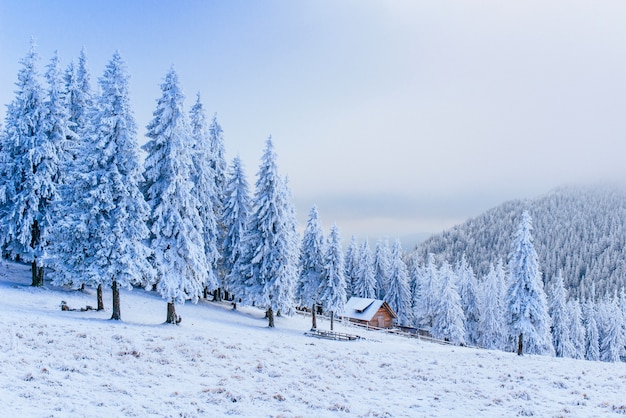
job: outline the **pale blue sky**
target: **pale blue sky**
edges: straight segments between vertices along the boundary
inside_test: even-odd
[[[85,46],[94,85],[116,48],[127,62],[140,142],[159,94],[159,84],[172,63],[177,70],[189,105],[198,90],[209,113],[218,112],[229,160],[239,152],[253,184],[265,138],[272,133],[282,174],[289,176],[300,222],[304,224],[311,205],[317,203],[325,231],[336,221],[345,239],[393,237],[438,232],[511,198],[535,197],[565,183],[626,180],[626,2],[557,0],[505,2],[499,0],[475,1],[366,0],[266,1],[0,0],[0,104],[8,104],[12,99],[20,59],[27,53],[31,35],[38,41],[42,70],[56,48],[65,66]]]

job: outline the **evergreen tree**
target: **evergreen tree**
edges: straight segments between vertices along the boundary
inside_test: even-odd
[[[480,295],[479,319],[478,328],[478,346],[488,349],[504,350],[506,337],[507,333],[504,327],[505,320],[504,299],[504,269],[500,260],[496,268],[491,264],[489,273],[482,283]]]
[[[226,233],[221,247],[222,253],[222,267],[225,277],[223,285],[226,291],[235,293],[241,284],[238,280],[238,276],[233,274],[235,266],[242,252],[242,240],[245,234],[247,222],[251,210],[250,206],[249,187],[245,174],[243,165],[238,155],[234,158],[229,170],[225,186],[225,202],[222,215],[222,223],[226,228]]]
[[[22,68],[18,74],[16,97],[7,109],[5,133],[0,150],[0,171],[2,183],[0,193],[2,204],[2,242],[5,252],[10,258],[30,262],[32,267],[32,286],[43,286],[44,282],[45,256],[50,237],[49,232],[52,204],[59,194],[57,190],[59,175],[58,146],[58,135],[66,135],[67,121],[53,120],[61,109],[60,98],[58,94],[53,64],[49,68],[47,80],[54,82],[50,89],[54,95],[48,103],[44,103],[44,92],[38,80],[39,75],[37,67],[38,57],[34,41],[32,41],[30,51],[21,62]],[[46,108],[48,104],[54,106],[53,112],[49,113]]]
[[[583,310],[585,331],[585,359],[593,361],[597,361],[600,360],[599,333],[596,317],[597,313],[595,308],[595,304],[591,298],[585,302]]]
[[[555,279],[549,296],[548,305],[548,311],[551,318],[551,331],[554,350],[557,357],[574,357],[574,348],[571,340],[570,331],[570,322],[569,311],[566,303],[567,293],[564,287],[563,277],[560,273]]]
[[[468,263],[464,254],[456,267],[456,273],[458,280],[458,289],[465,318],[465,323],[466,333],[465,340],[467,344],[476,345],[478,341],[478,330],[479,314],[477,290],[478,284],[472,268]]]
[[[84,149],[94,153],[82,153],[82,158],[87,159],[88,172],[85,176],[87,187],[79,216],[89,248],[86,252],[89,260],[86,270],[92,281],[112,288],[112,319],[121,320],[120,299],[120,287],[130,288],[134,285],[150,286],[152,282],[153,271],[147,260],[150,253],[143,241],[150,235],[146,225],[149,209],[138,185],[143,179],[139,162],[135,122],[130,106],[128,82],[129,77],[120,54],[116,51],[99,81],[101,91],[93,121],[92,145]]]
[[[381,300],[384,299],[386,292],[387,284],[389,280],[390,260],[390,254],[388,242],[385,240],[379,240],[376,244],[373,265],[375,280],[376,298]]]
[[[201,232],[204,244],[204,249],[206,261],[209,265],[207,283],[210,284],[217,283],[220,288],[224,284],[219,282],[222,275],[217,274],[220,255],[218,248],[218,239],[221,243],[224,238],[218,229],[218,221],[221,222],[222,196],[224,192],[217,190],[216,177],[216,172],[213,166],[213,153],[211,147],[211,140],[206,127],[206,118],[200,98],[198,93],[196,102],[190,111],[192,148],[191,159],[192,163],[191,172],[191,178],[193,182],[192,192],[197,204],[197,209],[202,225]],[[220,293],[216,292],[217,299],[219,300]],[[206,291],[210,286],[205,286]],[[219,187],[223,187],[222,182]]]
[[[440,288],[439,271],[436,265],[434,255],[430,253],[428,260],[419,277],[421,280],[418,287],[418,297],[416,303],[414,303],[414,313],[417,326],[428,331],[433,325],[433,321],[435,314],[435,305],[440,294]]]
[[[301,306],[310,306],[312,315],[312,329],[316,329],[316,304],[320,302],[321,281],[324,264],[325,251],[324,246],[324,239],[321,226],[320,225],[317,207],[314,205],[310,211],[308,221],[303,236],[301,247],[299,263],[299,278],[296,293],[296,297],[297,303]]]
[[[600,360],[607,362],[616,362],[620,361],[620,356],[622,352],[624,343],[623,318],[623,314],[620,309],[618,304],[617,295],[612,298],[606,298],[600,305],[599,311],[601,312],[602,323],[600,335]]]
[[[353,295],[357,297],[366,298],[376,298],[376,284],[373,265],[373,257],[369,247],[367,238],[361,245],[359,252],[360,257],[356,271],[356,279],[353,283]]]
[[[457,279],[455,273],[447,262],[444,262],[439,270],[440,280],[439,294],[434,302],[434,310],[433,325],[431,328],[431,333],[434,338],[443,339],[457,345],[461,345],[465,343],[465,319],[461,304],[461,300],[456,285]]]
[[[577,359],[585,359],[585,329],[582,320],[582,313],[579,301],[576,299],[570,299],[567,303],[570,335],[573,351],[571,357]]]
[[[202,234],[204,226],[198,212],[199,204],[193,192],[193,184],[190,180],[193,164],[190,152],[191,139],[183,108],[184,97],[180,89],[176,72],[172,69],[168,72],[161,87],[162,95],[153,114],[155,118],[147,125],[149,142],[142,147],[148,154],[145,161],[145,177],[144,192],[151,211],[149,224],[151,233],[150,245],[154,255],[154,265],[156,269],[158,282],[157,289],[168,303],[166,323],[176,323],[180,320],[175,311],[175,304],[190,300],[196,303],[206,285],[212,290],[218,286],[214,274],[207,274],[212,270],[206,258],[205,245]]]
[[[356,296],[353,289],[358,276],[358,270],[360,257],[359,252],[359,247],[355,237],[353,234],[344,259],[345,269],[345,275],[347,286],[347,293],[348,297],[352,296]]]
[[[274,327],[274,311],[289,312],[293,306],[295,295],[295,283],[297,279],[297,262],[298,252],[296,238],[295,220],[288,189],[284,181],[279,176],[273,144],[270,136],[267,140],[258,175],[251,213],[242,244],[242,252],[234,267],[234,273],[239,277],[243,284],[239,290],[241,298],[245,303],[267,308],[269,327]]]
[[[392,248],[391,254],[389,276],[387,290],[385,296],[385,300],[397,315],[399,324],[408,326],[413,323],[412,300],[409,284],[409,277],[407,267],[402,257],[403,253],[400,241],[396,240]]]
[[[334,224],[331,228],[327,241],[323,258],[323,265],[321,275],[321,280],[320,299],[323,305],[324,311],[330,312],[331,322],[330,330],[333,330],[334,313],[344,311],[346,300],[346,284],[344,272],[345,268],[344,264],[343,251],[341,247],[341,241],[338,227]]]
[[[528,212],[524,212],[517,232],[515,236],[509,263],[510,277],[510,284],[507,290],[506,301],[508,324],[510,331],[509,337],[512,345],[516,344],[518,354],[526,353],[535,354],[553,354],[553,349],[550,334],[550,318],[548,314],[546,298],[539,269],[537,253],[534,248],[532,234],[532,220]]]

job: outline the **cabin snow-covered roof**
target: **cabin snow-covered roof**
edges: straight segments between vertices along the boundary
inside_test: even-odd
[[[352,297],[346,302],[344,311],[339,314],[339,316],[354,319],[366,321],[370,322],[383,304],[387,304],[383,300],[368,298]],[[396,317],[392,310],[387,305],[387,309],[389,310],[393,317]]]

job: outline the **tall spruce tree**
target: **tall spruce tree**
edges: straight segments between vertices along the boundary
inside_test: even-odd
[[[455,272],[458,279],[458,291],[461,298],[461,302],[465,318],[465,327],[466,331],[465,340],[467,344],[476,345],[478,340],[479,306],[477,293],[478,291],[478,286],[476,277],[472,268],[469,264],[464,254],[456,267]]]
[[[574,357],[574,348],[571,340],[570,329],[570,322],[569,311],[567,307],[567,293],[564,286],[564,282],[561,271],[553,281],[549,295],[548,304],[548,310],[551,320],[551,332],[555,355],[558,357]]]
[[[524,353],[535,354],[550,354],[554,352],[550,335],[550,318],[548,313],[546,297],[544,290],[538,263],[538,257],[533,244],[532,229],[532,220],[529,214],[525,210],[515,236],[509,262],[509,272],[510,281],[506,296],[507,321],[509,328],[509,336],[511,344],[517,348],[518,356]]]
[[[390,254],[388,240],[379,240],[376,244],[374,254],[373,266],[375,279],[375,288],[376,298],[381,300],[385,297],[387,285],[389,279],[390,269]]]
[[[600,360],[600,345],[599,331],[596,318],[597,314],[596,308],[593,299],[588,299],[583,306],[583,314],[585,330],[585,359],[593,361],[597,361]]]
[[[361,244],[359,251],[359,260],[358,267],[356,270],[356,277],[353,283],[353,295],[357,297],[366,298],[376,298],[376,281],[374,273],[373,258],[367,239]]]
[[[206,285],[214,290],[218,285],[206,256],[205,245],[202,234],[204,225],[198,211],[199,204],[193,192],[193,184],[190,180],[193,166],[190,150],[192,140],[183,109],[183,96],[176,73],[172,68],[167,74],[161,86],[162,95],[153,114],[155,118],[147,125],[149,141],[142,147],[148,154],[145,161],[145,177],[144,192],[151,211],[149,223],[151,232],[150,245],[154,255],[154,264],[157,274],[157,290],[167,302],[167,323],[176,323],[180,321],[175,309],[175,304],[190,300],[196,303]]]
[[[297,278],[297,261],[298,254],[295,218],[288,188],[285,181],[279,175],[273,143],[270,136],[266,142],[265,150],[261,160],[252,207],[253,207],[242,243],[242,252],[235,265],[234,272],[243,284],[240,289],[240,296],[245,303],[266,308],[269,326],[274,328],[274,312],[288,313],[293,308],[295,297],[295,286]]]
[[[490,264],[490,269],[480,288],[479,306],[478,341],[479,346],[483,348],[490,349],[505,350],[507,333],[505,327],[504,290],[505,275],[501,260],[496,267]]]
[[[39,82],[39,73],[37,67],[39,59],[34,41],[31,42],[30,52],[20,62],[22,66],[18,74],[16,97],[7,109],[5,133],[0,148],[0,164],[1,184],[0,195],[2,206],[0,215],[3,227],[1,232],[4,251],[10,258],[30,262],[32,269],[32,286],[44,286],[45,256],[49,240],[49,229],[52,216],[52,204],[58,195],[59,166],[57,141],[66,133],[67,121],[55,120],[63,110],[53,62],[49,68],[47,75],[53,97],[45,104],[45,93]],[[48,106],[54,107],[52,113],[47,110]]]
[[[354,288],[354,284],[357,278],[357,274],[359,263],[359,247],[354,234],[352,237],[344,258],[345,271],[345,275],[347,286],[347,297],[355,296],[353,288]]]
[[[572,344],[573,351],[571,357],[577,359],[584,359],[585,355],[585,329],[582,320],[582,313],[580,304],[577,299],[570,299],[567,303],[570,337]]]
[[[192,163],[191,172],[191,178],[193,183],[192,192],[197,204],[197,210],[202,222],[202,236],[206,261],[209,266],[207,284],[218,283],[218,287],[222,287],[221,278],[224,274],[218,274],[220,253],[217,242],[222,242],[223,235],[218,228],[218,223],[221,223],[222,195],[222,189],[218,193],[218,188],[213,160],[212,141],[206,126],[206,116],[198,93],[196,101],[190,112],[191,130],[190,134],[192,145],[191,159]],[[216,292],[216,299],[220,300],[220,292]],[[223,183],[220,182],[219,187],[223,188]],[[204,290],[208,292],[208,284]]]
[[[223,285],[226,292],[235,292],[239,288],[241,284],[238,276],[233,274],[235,266],[242,252],[242,241],[245,233],[249,215],[251,210],[250,205],[249,187],[241,160],[238,155],[233,160],[228,172],[225,187],[225,198],[222,216],[222,223],[226,229],[226,233],[221,244],[222,258],[222,270],[224,273],[224,280]]]
[[[318,211],[315,205],[310,210],[306,228],[305,228],[302,241],[299,262],[299,278],[296,293],[296,302],[302,306],[311,307],[312,321],[312,329],[317,329],[316,316],[316,306],[320,301],[321,282],[324,265],[324,259],[325,253],[323,232],[320,224]]]
[[[433,325],[433,320],[435,316],[435,306],[440,293],[440,283],[439,270],[437,267],[434,255],[431,253],[428,257],[427,263],[421,271],[421,274],[417,277],[421,280],[417,288],[419,289],[417,299],[414,304],[414,312],[416,325],[426,330],[430,330]]]
[[[344,311],[346,300],[346,288],[344,259],[339,230],[335,223],[331,228],[327,241],[323,258],[323,264],[321,276],[321,284],[320,297],[324,310],[330,313],[331,322],[330,329],[333,330],[334,326],[334,317],[335,313]]]
[[[104,286],[112,286],[112,319],[121,320],[120,297],[120,288],[124,287],[129,289],[134,285],[148,286],[152,283],[153,271],[148,262],[150,252],[143,242],[149,235],[146,223],[150,209],[145,201],[139,185],[143,178],[139,162],[136,125],[130,105],[129,80],[125,65],[119,52],[115,52],[99,81],[101,92],[93,120],[92,147],[85,148],[96,152],[81,155],[87,160],[88,172],[86,176],[88,188],[83,203],[89,214],[83,213],[81,218],[88,237],[85,242],[89,243],[89,274]]]
[[[385,296],[385,300],[397,315],[398,324],[408,326],[413,323],[412,301],[411,292],[409,285],[409,276],[407,267],[403,259],[403,253],[400,241],[396,240],[393,245],[391,252],[387,290]]]
[[[465,318],[461,304],[461,300],[456,286],[457,280],[456,275],[450,265],[444,261],[439,271],[439,277],[440,283],[439,292],[434,302],[434,311],[433,324],[431,328],[431,334],[436,338],[445,340],[457,345],[461,345],[465,343]]]

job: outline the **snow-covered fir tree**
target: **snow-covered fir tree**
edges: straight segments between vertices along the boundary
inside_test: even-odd
[[[225,198],[221,223],[226,227],[226,232],[221,245],[222,257],[222,271],[224,272],[223,287],[226,292],[235,292],[238,287],[237,277],[232,275],[233,269],[242,251],[241,247],[251,209],[250,204],[249,186],[240,157],[236,156],[231,164],[227,173],[225,188]]]
[[[215,193],[212,197],[213,199],[213,208],[217,222],[216,224],[218,237],[218,242],[222,243],[226,239],[227,225],[222,222],[226,196],[225,194],[226,178],[228,167],[225,157],[225,148],[224,143],[223,130],[217,119],[217,115],[214,114],[208,127],[210,156],[209,163],[214,175]],[[218,268],[218,275],[220,280],[223,281],[227,273]],[[217,299],[221,298],[221,292],[219,288],[215,293]],[[219,286],[223,287],[221,282]],[[220,268],[223,265],[219,264]]]
[[[3,226],[1,230],[4,251],[10,258],[30,262],[32,267],[32,286],[43,286],[44,282],[45,260],[46,248],[51,238],[48,233],[52,214],[52,203],[57,197],[59,170],[57,135],[65,135],[58,129],[65,129],[66,125],[55,125],[46,108],[44,91],[39,82],[38,59],[35,44],[32,40],[30,51],[20,62],[22,66],[18,73],[16,96],[7,108],[5,132],[0,149],[0,199],[2,206],[0,215]],[[55,102],[61,98],[54,97]]]
[[[377,299],[384,299],[386,293],[386,289],[389,278],[390,262],[390,254],[389,245],[387,240],[379,240],[376,244],[374,254],[373,266],[376,285],[375,286]]]
[[[274,311],[288,312],[293,308],[295,297],[295,287],[297,279],[298,248],[294,214],[287,185],[279,176],[272,139],[269,137],[261,160],[252,207],[242,244],[242,252],[233,269],[233,274],[242,285],[236,290],[244,303],[267,308],[267,314],[270,327],[274,327]]]
[[[435,315],[435,305],[440,294],[440,289],[439,270],[437,267],[434,255],[430,254],[426,264],[419,275],[420,283],[416,287],[418,289],[418,295],[414,304],[414,310],[415,322],[418,327],[429,330],[433,324],[433,320]]]
[[[588,360],[595,361],[600,360],[600,342],[599,331],[596,318],[597,314],[595,304],[592,299],[588,299],[583,305],[583,324],[585,328],[585,354],[584,358]]]
[[[78,228],[84,229],[85,241],[88,245],[86,253],[89,257],[87,273],[95,282],[112,288],[112,319],[121,320],[120,291],[121,286],[130,289],[134,285],[148,286],[152,283],[153,271],[147,260],[150,253],[143,241],[150,235],[146,226],[149,210],[139,186],[143,178],[139,161],[139,150],[137,142],[136,125],[130,105],[129,80],[125,65],[119,52],[115,52],[99,80],[100,92],[93,120],[93,131],[89,140],[93,145],[85,147],[81,153],[88,167],[84,179],[87,188],[77,211],[79,221]]]
[[[458,281],[458,291],[461,298],[461,302],[465,318],[465,327],[466,331],[465,340],[467,344],[476,345],[478,341],[479,304],[477,295],[478,289],[477,279],[472,268],[467,261],[464,254],[457,265],[455,271]]]
[[[523,215],[513,242],[513,249],[510,255],[509,266],[509,284],[506,295],[506,301],[507,323],[509,327],[509,339],[512,347],[516,348],[519,355],[524,353],[535,354],[550,354],[554,352],[550,335],[550,318],[548,313],[546,297],[544,290],[538,263],[538,257],[533,245],[532,228],[532,219],[526,210]]]
[[[582,312],[580,304],[577,299],[570,299],[567,303],[570,337],[572,344],[573,352],[571,357],[577,359],[585,359],[585,329],[582,320]]]
[[[333,330],[334,314],[344,310],[347,297],[346,292],[345,270],[343,252],[341,245],[341,240],[339,230],[335,223],[331,228],[325,247],[323,258],[323,265],[321,275],[321,281],[320,298],[324,311],[330,312],[331,322],[330,330]]]
[[[574,357],[574,348],[571,340],[570,331],[570,324],[569,311],[567,307],[567,293],[564,287],[564,281],[561,273],[559,273],[554,280],[549,292],[548,305],[548,310],[551,320],[551,332],[555,355],[558,357]]]
[[[350,243],[346,252],[344,260],[345,268],[345,275],[347,286],[347,293],[348,297],[354,296],[353,285],[356,280],[358,269],[360,256],[359,255],[359,247],[355,236],[352,235]]]
[[[478,344],[481,348],[504,350],[506,345],[507,330],[505,328],[504,292],[505,272],[501,261],[495,267],[491,264],[489,272],[483,281],[480,287],[479,307],[478,340]]]
[[[207,283],[218,283],[218,287],[224,286],[220,279],[222,275],[218,274],[218,265],[220,254],[217,243],[223,241],[223,236],[218,229],[218,221],[221,222],[222,196],[222,190],[218,193],[216,181],[216,172],[213,166],[213,153],[211,147],[211,140],[206,124],[206,116],[198,93],[196,101],[190,112],[192,150],[191,155],[192,164],[191,171],[191,177],[193,185],[192,192],[196,200],[198,213],[202,222],[202,236],[206,261],[209,265]],[[216,292],[217,300],[221,292]],[[219,187],[224,187],[222,182]]]
[[[153,252],[153,260],[157,275],[157,290],[167,302],[167,323],[176,323],[180,320],[175,311],[175,304],[190,300],[196,303],[206,285],[211,291],[218,286],[212,267],[207,260],[202,232],[204,226],[198,211],[199,204],[193,192],[193,184],[190,180],[193,169],[191,154],[191,139],[190,130],[187,124],[183,107],[184,96],[179,86],[178,76],[172,68],[167,74],[161,86],[162,95],[153,114],[154,118],[147,126],[149,141],[142,147],[148,154],[145,161],[145,177],[144,192],[151,211],[149,223],[151,233],[150,246]]]
[[[599,346],[600,352],[600,360],[607,362],[616,362],[620,361],[620,356],[624,348],[624,323],[623,314],[619,307],[617,295],[613,297],[605,297],[598,305],[598,310],[600,342]]]
[[[353,296],[364,298],[376,298],[376,282],[374,273],[373,256],[368,243],[367,238],[361,245],[359,249],[359,258],[358,265],[356,269],[356,277],[354,278],[352,292]]]
[[[452,268],[445,260],[439,270],[439,278],[440,282],[439,293],[434,301],[434,311],[433,324],[431,328],[431,333],[434,338],[442,339],[457,345],[465,344],[465,318],[461,304],[461,300],[456,286],[457,280],[456,276]]]
[[[312,319],[312,329],[317,329],[316,316],[316,304],[320,303],[321,282],[324,265],[324,259],[325,253],[323,232],[320,224],[318,211],[315,205],[310,210],[306,228],[305,228],[300,249],[299,266],[299,277],[296,292],[296,301],[300,306],[307,307],[311,307]]]
[[[384,301],[385,300],[391,308],[397,315],[397,320],[399,325],[409,326],[413,324],[412,297],[409,285],[409,278],[408,269],[403,259],[403,252],[401,244],[399,240],[395,240],[391,252],[387,290]]]

